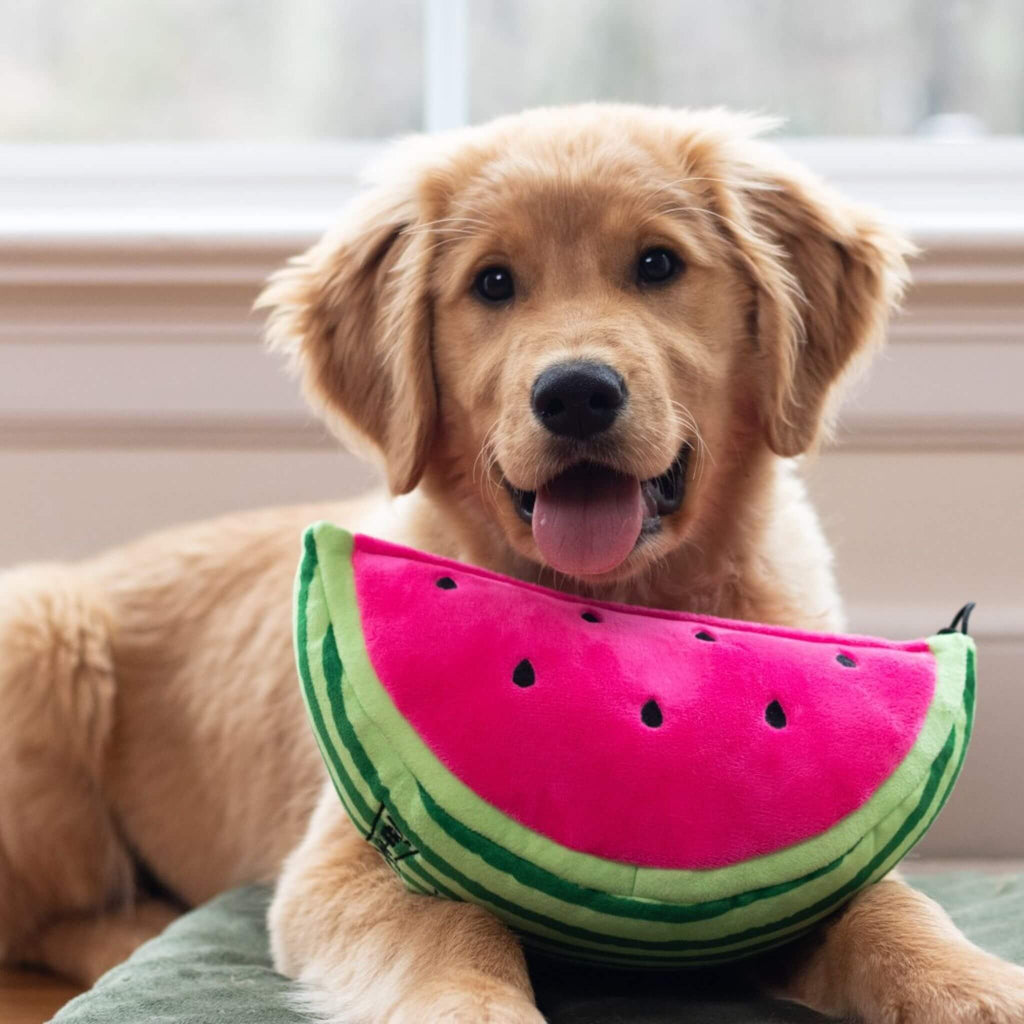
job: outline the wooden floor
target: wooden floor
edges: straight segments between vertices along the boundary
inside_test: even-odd
[[[0,968],[0,1023],[5,1024],[43,1024],[66,1002],[79,993],[80,989],[64,980],[45,974],[32,971]]]

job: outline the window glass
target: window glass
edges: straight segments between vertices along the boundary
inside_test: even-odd
[[[786,116],[788,133],[875,135],[994,133],[1024,133],[1024,0],[643,0],[465,0],[469,29],[468,88],[472,121],[534,105],[602,98],[675,105],[719,104]],[[423,0],[0,0],[0,141],[301,140],[380,137],[421,128],[424,86]]]
[[[422,101],[422,10],[420,0],[375,0],[371,3],[330,0],[0,0],[0,141],[271,140],[381,136],[420,128]]]
[[[558,0],[477,0],[471,3],[471,111],[474,121],[530,105],[600,98],[677,105],[721,105],[785,115],[789,134],[1021,133],[1024,129],[1024,2],[1020,0],[678,0]]]

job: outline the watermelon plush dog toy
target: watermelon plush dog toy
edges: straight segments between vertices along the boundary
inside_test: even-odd
[[[347,814],[413,892],[475,902],[493,911],[533,945],[551,954],[622,966],[693,967],[748,955],[793,939],[890,870],[924,834],[947,798],[961,767],[973,722],[974,642],[954,627],[913,643],[823,634],[584,600],[321,524],[307,531],[297,585],[296,648],[303,690],[320,749]]]

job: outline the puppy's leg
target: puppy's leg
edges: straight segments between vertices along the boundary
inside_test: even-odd
[[[847,906],[779,994],[835,1016],[851,1016],[868,1024],[1021,1024],[1024,1020],[1024,969],[1000,960],[970,943],[957,929],[946,913],[933,901],[892,876],[864,891]]]
[[[269,916],[274,961],[278,969],[306,984],[310,1005],[332,1022],[382,1022],[412,1024],[440,1021],[472,1024],[533,1024],[542,1020],[534,1005],[524,958],[516,938],[494,917],[478,907],[408,893],[349,821],[334,791],[326,788],[304,839],[285,864]]]
[[[102,601],[73,570],[59,566],[36,566],[0,574],[0,961],[30,958],[29,944],[44,928],[64,918],[99,914],[107,908],[130,903],[133,886],[132,861],[117,833],[102,793],[102,761],[113,726],[115,689],[110,647],[110,624]],[[78,969],[64,956],[58,966],[82,980],[92,980],[89,968]]]
[[[45,927],[19,948],[20,959],[27,963],[43,965],[89,987],[102,975],[127,958],[142,944],[157,935],[178,916],[179,910],[159,900],[145,900],[131,907],[94,916],[64,917]]]

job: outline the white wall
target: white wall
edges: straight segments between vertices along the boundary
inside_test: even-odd
[[[963,772],[946,808],[918,850],[930,856],[1021,856],[1024,852],[1024,816],[1017,788],[1024,773],[1024,551],[1024,451],[980,452],[839,452],[826,454],[811,471],[812,490],[837,553],[837,569],[854,629],[899,638],[925,635],[948,623],[954,612],[970,599],[978,602],[970,624],[978,645],[979,690],[975,733]]]

